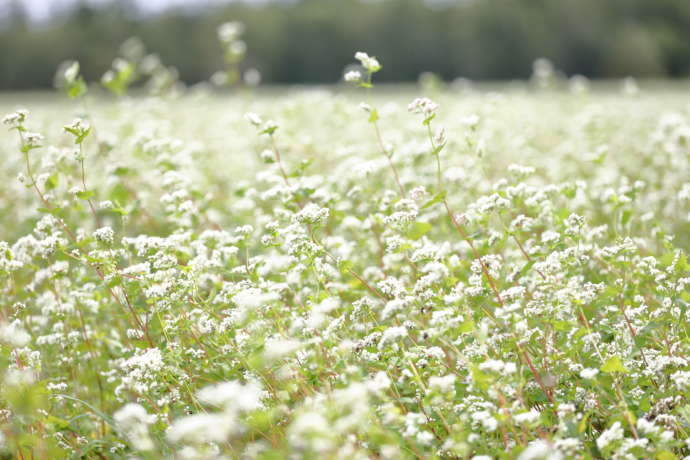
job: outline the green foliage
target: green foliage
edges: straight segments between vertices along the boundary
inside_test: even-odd
[[[118,96],[122,96],[126,91],[134,77],[135,68],[133,64],[123,59],[117,59],[114,63],[113,69],[107,71],[103,76],[100,83],[106,88]]]
[[[609,373],[627,373],[628,371],[624,366],[619,356],[612,356],[606,360],[600,368],[602,372]]]
[[[407,228],[406,236],[412,240],[419,240],[423,236],[429,232],[432,228],[431,224],[424,222],[414,222]]]

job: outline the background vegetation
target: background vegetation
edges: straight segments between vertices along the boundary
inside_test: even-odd
[[[46,24],[31,24],[19,1],[8,2],[0,29],[0,90],[51,87],[56,66],[65,59],[77,59],[87,80],[96,79],[109,68],[118,51],[114,45],[136,35],[167,64],[177,67],[184,82],[200,82],[222,67],[222,55],[216,37],[216,27],[226,20],[240,20],[248,26],[244,38],[249,45],[246,66],[260,69],[265,83],[333,83],[342,76],[343,62],[349,62],[353,49],[367,49],[388,64],[380,75],[380,81],[415,81],[422,71],[432,71],[447,79],[462,77],[477,79],[511,79],[528,77],[534,59],[546,56],[567,74],[580,74],[597,79],[631,75],[639,77],[685,77],[690,71],[690,2],[683,0],[484,0],[480,1],[368,0],[305,0],[293,2],[232,3],[212,9],[172,10],[153,16],[140,15],[132,2],[122,0],[95,7],[82,4],[57,16]]]

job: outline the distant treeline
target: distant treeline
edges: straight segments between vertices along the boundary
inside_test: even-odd
[[[680,77],[690,75],[690,0],[331,0],[309,0],[254,4],[237,2],[211,9],[170,11],[144,18],[128,0],[118,0],[100,7],[78,6],[61,14],[47,24],[31,25],[17,0],[9,0],[0,30],[0,90],[51,87],[56,67],[65,59],[77,59],[87,79],[97,79],[109,68],[121,42],[132,36],[139,36],[150,52],[156,52],[165,64],[177,67],[182,81],[192,83],[207,79],[224,64],[215,29],[220,23],[234,19],[246,23],[247,58],[242,66],[260,69],[264,83],[331,83],[339,80],[345,66],[353,61],[353,52],[361,49],[379,57],[384,66],[378,81],[415,81],[422,71],[431,71],[448,80],[463,77],[474,79],[512,79],[529,77],[534,59],[545,56],[568,75],[579,74],[594,78],[631,76],[646,77]]]

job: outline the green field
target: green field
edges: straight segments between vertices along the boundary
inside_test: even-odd
[[[0,95],[0,117],[8,113],[0,132],[0,451],[8,458],[343,458],[640,458],[675,459],[690,455],[689,266],[686,253],[690,248],[690,92],[686,83],[640,82],[638,92],[611,81],[574,91],[563,81],[548,89],[534,84],[348,89],[343,87],[243,89],[228,95],[200,87],[161,96],[133,95],[116,98],[92,91],[76,99],[40,93]]]

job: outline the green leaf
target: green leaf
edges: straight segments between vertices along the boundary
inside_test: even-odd
[[[435,147],[431,152],[431,154],[435,156],[440,154],[440,153],[444,148],[447,145],[444,143]]]
[[[273,125],[275,126],[270,126],[259,132],[262,134],[269,135],[269,136],[273,135],[278,128],[278,126]]]
[[[86,191],[81,191],[76,193],[76,196],[81,199],[87,200],[95,196],[95,192],[93,191],[88,190]]]
[[[117,183],[111,190],[109,194],[109,199],[115,203],[118,203],[124,205],[129,201],[130,197],[130,193],[126,187],[122,183]]]
[[[578,433],[582,434],[583,433],[585,432],[588,426],[587,422],[591,414],[588,411],[582,419],[578,425]]]
[[[300,162],[300,163],[294,170],[290,175],[290,177],[297,177],[302,176],[308,167],[313,163],[313,158],[308,158],[310,159],[305,159]]]
[[[487,374],[480,370],[478,366],[473,364],[470,368],[472,380],[476,387],[485,392],[489,387],[493,380],[490,375]]]
[[[92,411],[95,414],[105,421],[109,425],[114,428],[114,422],[112,418],[108,415],[104,413],[89,403],[78,398],[69,395],[61,394],[57,394],[58,397],[74,401],[82,404]]]
[[[133,169],[125,167],[120,166],[122,167],[117,167],[113,172],[114,175],[121,177],[121,176],[125,176],[131,173]]]
[[[650,341],[653,342],[653,340],[658,331],[657,330],[663,327],[664,324],[662,322],[658,322],[652,321],[637,331],[637,333],[634,339],[636,347],[641,348],[647,345]]]
[[[122,61],[116,70],[108,70],[101,80],[102,85],[118,96],[124,94],[132,81],[134,76],[134,67],[130,62]]]
[[[40,212],[53,215],[55,216],[59,216],[61,214],[61,210],[58,208],[50,208],[40,207],[36,209]]]
[[[122,277],[120,276],[114,276],[107,281],[107,285],[109,288],[113,288],[122,284]]]
[[[81,134],[77,135],[77,136],[75,140],[75,144],[81,144],[91,131],[92,128],[89,127],[88,129],[84,130]]]
[[[20,150],[21,150],[22,153],[28,153],[30,150],[39,148],[43,147],[40,145],[36,145],[26,144],[26,143],[22,145]]]
[[[87,92],[87,86],[83,78],[80,76],[73,82],[68,84],[67,89],[67,94],[69,98],[74,99],[78,98]]]
[[[373,108],[372,108],[369,119],[367,120],[371,123],[374,123],[378,121],[379,119],[379,114],[377,109]]]
[[[569,331],[572,329],[572,325],[570,322],[566,321],[553,321],[552,324],[555,330],[565,332],[565,331]]]
[[[676,271],[675,272],[682,275],[683,274],[690,270],[690,264],[688,263],[686,254],[682,253],[680,256],[677,260],[675,267]]]
[[[74,140],[75,145],[81,144],[91,131],[91,128],[90,128],[83,130],[73,129],[65,126],[64,130],[75,136],[75,142]]]
[[[58,175],[57,173],[50,175],[45,184],[46,191],[47,190],[52,190],[56,188],[58,184]]]
[[[572,184],[568,184],[568,185],[562,188],[561,192],[568,198],[573,199],[576,195],[577,190],[576,186]]]
[[[601,366],[600,371],[608,373],[617,373],[615,372],[623,373],[627,373],[629,372],[624,366],[620,358],[616,354],[606,360],[604,364]]]
[[[675,454],[670,451],[666,450],[657,453],[656,459],[659,460],[677,460],[678,458]]]
[[[462,324],[460,326],[458,332],[461,334],[469,333],[473,331],[475,327],[475,324],[473,320],[468,318],[468,319],[464,320]]]
[[[340,269],[341,273],[348,273],[353,266],[353,262],[349,260],[340,260],[338,264],[338,268]]]
[[[519,278],[525,275],[533,266],[536,262],[536,261],[537,260],[533,259],[524,264],[519,273],[518,278]]]
[[[417,240],[430,231],[432,227],[431,224],[424,222],[413,222],[408,228],[406,232],[407,237],[413,240]]]
[[[70,422],[61,418],[57,417],[53,415],[48,415],[46,418],[46,423],[48,423],[54,425],[57,430],[64,430],[70,427]]]
[[[119,214],[123,216],[125,216],[129,214],[129,211],[126,210],[120,207],[115,207],[110,209],[113,213]]]
[[[421,209],[425,209],[437,203],[441,202],[445,199],[446,195],[446,191],[442,191],[437,194],[423,205]]]

